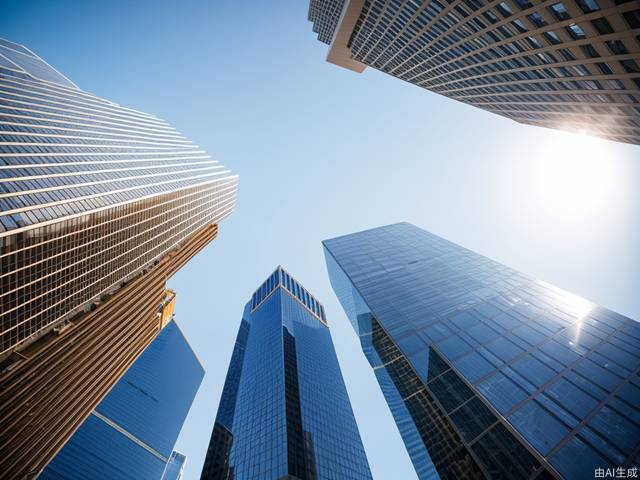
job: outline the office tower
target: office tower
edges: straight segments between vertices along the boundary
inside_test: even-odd
[[[256,291],[245,307],[233,352],[201,477],[202,480],[285,479],[312,480],[335,479],[347,480],[372,479],[333,345],[323,306],[286,271],[279,266]]]
[[[39,478],[45,480],[85,480],[142,479],[175,480],[184,462],[184,456],[172,450],[204,374],[204,370],[175,321],[170,321],[87,418],[80,427],[45,469]]]
[[[620,469],[625,475],[640,463],[640,417],[640,323],[561,290],[406,223],[399,223],[324,241],[325,256],[332,286],[361,340],[362,347],[378,379],[420,479],[440,478],[577,479],[598,477],[598,469]]]
[[[319,40],[330,45],[327,61],[360,73],[369,66],[426,89],[526,124],[587,133],[620,142],[640,144],[640,8],[636,0],[566,0],[551,2],[536,0],[464,0],[460,1],[442,0],[310,0],[309,16]]]
[[[39,473],[160,330],[166,279],[217,236],[218,223],[233,210],[238,180],[163,121],[84,92],[24,46],[0,39],[0,384],[0,471],[13,478]]]

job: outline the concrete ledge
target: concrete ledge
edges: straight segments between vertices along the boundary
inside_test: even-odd
[[[364,0],[346,0],[341,16],[335,31],[327,58],[328,62],[348,69],[358,73],[362,73],[366,67],[366,65],[352,58],[351,51],[347,46],[356,23],[364,5]]]

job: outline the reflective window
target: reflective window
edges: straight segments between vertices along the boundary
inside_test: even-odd
[[[531,355],[526,355],[526,356],[518,360],[511,365],[513,369],[537,387],[540,387],[552,379],[557,374],[542,362]]]
[[[552,12],[557,19],[560,20],[565,20],[570,18],[570,16],[567,11],[566,8],[563,3],[559,2],[559,3],[554,4],[549,7]]]
[[[477,352],[471,352],[471,353],[454,361],[454,365],[469,381],[474,382],[483,376],[494,370],[494,366],[490,363]]]
[[[574,437],[556,453],[550,459],[550,463],[566,478],[592,478],[597,468],[601,468],[609,463],[592,448],[583,441]]]
[[[497,409],[500,413],[504,414],[512,408],[519,402],[523,400],[527,397],[527,393],[502,373],[499,373],[488,378],[481,383],[477,385],[479,390],[486,396]]]
[[[457,334],[448,338],[437,343],[438,349],[444,354],[451,360],[453,360],[467,353],[472,350],[472,347],[466,342]]]
[[[552,384],[545,390],[548,396],[549,396],[559,403],[569,411],[573,413],[579,418],[585,418],[588,414],[598,403],[597,399],[589,395],[584,391],[565,379],[562,378]]]
[[[589,13],[600,10],[600,7],[596,0],[576,0],[576,2],[580,7],[584,13]]]
[[[487,350],[500,359],[504,362],[510,362],[514,358],[525,351],[522,348],[518,347],[512,342],[503,337],[501,337],[486,345]]]
[[[605,406],[589,421],[588,425],[596,431],[607,436],[607,439],[621,450],[624,454],[630,454],[640,438],[640,428],[635,425],[611,408]]]
[[[568,428],[535,401],[531,401],[526,403],[509,417],[510,420],[533,446],[544,456],[569,432]]]

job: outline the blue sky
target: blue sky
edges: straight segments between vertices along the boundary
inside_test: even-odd
[[[281,263],[324,303],[335,344],[374,477],[412,480],[416,477],[394,423],[357,340],[330,287],[320,243],[325,238],[404,220],[633,318],[640,319],[640,188],[640,148],[520,124],[426,91],[370,69],[359,75],[324,62],[328,47],[316,40],[306,19],[307,1],[57,1],[3,0],[0,36],[27,45],[85,90],[163,118],[241,176],[236,213],[222,223],[219,238],[169,282],[178,292],[177,319],[208,371],[176,446],[188,457],[186,479],[198,479],[242,310],[252,291]]]

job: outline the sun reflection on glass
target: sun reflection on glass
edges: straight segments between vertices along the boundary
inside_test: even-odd
[[[538,282],[556,295],[555,300],[562,305],[562,311],[576,318],[577,322],[573,324],[575,333],[569,343],[573,346],[580,343],[580,337],[583,325],[583,321],[596,306],[597,305],[583,298],[565,291],[543,281],[538,281]]]

